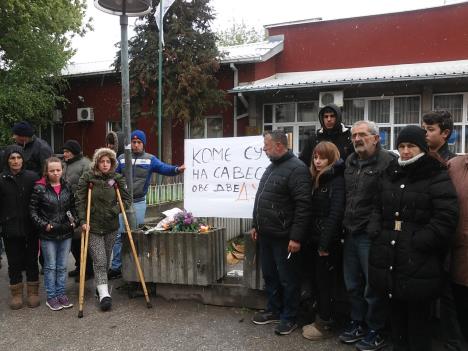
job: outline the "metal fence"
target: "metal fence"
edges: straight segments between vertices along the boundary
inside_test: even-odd
[[[147,205],[158,205],[163,203],[181,201],[183,200],[183,183],[174,183],[172,184],[150,185],[148,190],[146,199]]]

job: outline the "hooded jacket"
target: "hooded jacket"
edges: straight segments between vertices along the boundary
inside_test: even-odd
[[[381,295],[402,300],[425,300],[437,297],[441,291],[443,279],[443,263],[456,227],[458,216],[458,207],[456,193],[445,166],[437,160],[426,154],[412,163],[403,167],[395,160],[384,172],[381,187],[377,190],[381,196],[374,209],[369,226],[371,245],[369,257],[369,284]]]
[[[311,239],[312,243],[317,246],[319,250],[328,252],[337,243],[342,231],[341,224],[344,216],[345,200],[344,162],[339,159],[332,167],[327,170],[320,176],[318,187],[313,189],[312,198],[312,212],[311,214],[313,223]]]
[[[120,174],[115,172],[117,165],[116,155],[113,150],[106,148],[96,150],[89,170],[83,174],[79,181],[76,193],[76,205],[79,219],[81,223],[86,223],[86,213],[88,189],[88,185],[92,184],[91,210],[90,213],[90,232],[97,235],[103,235],[118,231],[119,226],[118,216],[120,212],[120,208],[114,186],[115,182],[118,185],[124,206],[127,210],[130,206],[130,198],[126,186],[125,178]],[[98,169],[98,160],[104,156],[108,156],[111,161],[111,169],[108,173],[104,174]]]
[[[341,108],[334,104],[328,104],[319,111],[319,120],[322,128],[318,129],[314,135],[313,133],[307,141],[306,141],[303,149],[300,154],[299,159],[303,161],[310,168],[313,151],[316,145],[322,141],[328,141],[333,143],[339,150],[341,159],[344,161],[354,150],[351,140],[350,128],[346,127],[342,122],[342,115]],[[330,109],[334,111],[336,118],[336,123],[333,129],[327,129],[324,127],[323,116],[326,109]]]
[[[259,185],[256,195],[253,214],[253,226],[260,236],[264,237],[289,240],[294,240],[300,242],[305,241],[310,221],[311,197],[312,190],[310,173],[306,166],[290,151],[289,151],[279,159],[274,161],[268,166],[261,179]]]
[[[39,177],[35,172],[24,169],[24,157],[23,160],[23,168],[19,173],[15,174],[11,173],[8,163],[8,159],[12,153],[19,153],[23,158],[23,149],[19,146],[13,145],[6,148],[4,155],[4,160],[3,171],[0,175],[0,223],[2,235],[6,238],[11,238],[31,236],[35,233],[34,228],[29,213],[29,204],[34,184]]]
[[[75,193],[78,185],[79,180],[83,173],[84,173],[90,169],[90,165],[91,161],[87,158],[80,154],[64,162],[63,177],[70,185],[73,193]]]
[[[124,135],[122,132],[118,132],[110,131],[106,136],[106,144],[111,144],[113,145],[112,149],[116,154],[117,159],[120,155],[124,154]]]
[[[35,183],[33,194],[31,195],[30,210],[31,217],[39,232],[39,237],[44,240],[64,240],[72,237],[73,231],[78,225],[78,220],[75,208],[74,198],[70,185],[62,179],[60,193],[57,194],[46,178],[42,178]],[[48,224],[52,227],[50,231],[45,231]]]

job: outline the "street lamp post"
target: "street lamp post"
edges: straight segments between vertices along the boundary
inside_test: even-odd
[[[121,73],[122,95],[122,115],[125,143],[125,167],[124,172],[129,193],[132,201],[132,205],[128,214],[132,229],[136,228],[136,223],[135,214],[133,206],[133,177],[131,149],[130,147],[131,141],[130,105],[129,82],[128,42],[127,26],[128,28],[128,17],[137,16],[143,16],[151,11],[151,0],[94,0],[95,7],[102,11],[106,12],[110,14],[120,16],[121,34]]]

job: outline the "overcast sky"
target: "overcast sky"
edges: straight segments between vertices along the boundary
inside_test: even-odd
[[[217,17],[213,24],[213,30],[230,27],[234,22],[239,23],[243,22],[260,30],[263,25],[320,17],[325,20],[374,14],[403,11],[463,2],[458,0],[326,0],[211,0],[211,5],[214,9]],[[120,32],[119,17],[104,13],[96,9],[94,5],[94,0],[87,0],[88,4],[87,15],[93,18],[94,31],[88,33],[82,38],[74,38],[73,47],[78,50],[72,61],[78,63],[111,60],[115,57],[116,50],[114,44],[120,41]],[[129,19],[130,26],[134,23],[134,19]]]

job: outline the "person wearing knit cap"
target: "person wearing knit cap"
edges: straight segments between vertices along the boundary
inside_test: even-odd
[[[411,125],[403,128],[397,138],[397,145],[400,156],[398,161],[392,162],[382,174],[377,200],[367,229],[371,240],[368,271],[370,286],[382,297],[386,297],[389,302],[393,344],[395,350],[424,350],[431,351],[431,312],[433,303],[440,295],[444,286],[443,259],[448,250],[457,226],[458,216],[457,196],[443,160],[437,154],[429,153],[424,130],[418,126]]]
[[[133,174],[133,200],[136,217],[136,222],[137,226],[144,223],[146,208],[146,196],[151,179],[152,174],[156,173],[168,176],[175,176],[184,172],[185,165],[179,166],[175,166],[164,163],[152,154],[145,152],[145,148],[147,143],[147,139],[145,133],[140,130],[134,130],[131,134],[131,143]],[[121,234],[125,232],[122,219],[120,217],[120,226],[118,235],[114,247],[112,264],[109,273],[109,278],[114,279],[121,276]],[[125,155],[118,156],[118,163],[117,172],[124,174],[125,166]]]
[[[44,161],[53,155],[53,151],[47,142],[35,136],[33,127],[27,121],[21,121],[14,124],[12,128],[12,136],[16,144],[23,147],[25,169],[33,171],[40,177],[42,177]]]
[[[81,146],[78,141],[71,139],[65,142],[63,146],[63,158],[64,162],[63,177],[71,186],[73,194],[75,195],[79,180],[83,173],[89,170],[91,161],[86,157],[83,156]],[[81,228],[76,228],[72,239],[71,248],[71,252],[75,260],[75,270],[70,271],[68,275],[75,278],[76,282],[79,278],[81,243]],[[87,262],[86,277],[88,278],[92,277],[93,273],[92,263],[90,255],[88,255]]]

